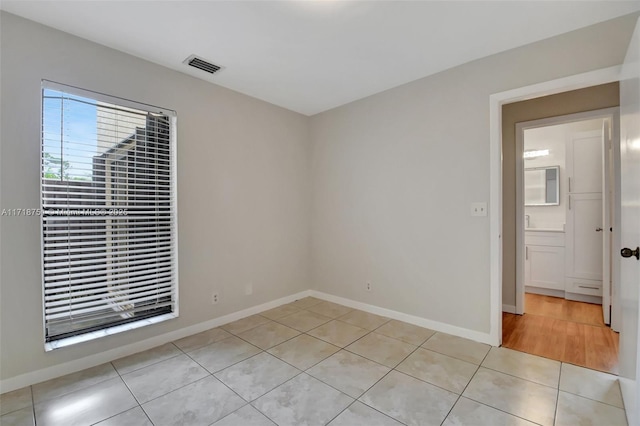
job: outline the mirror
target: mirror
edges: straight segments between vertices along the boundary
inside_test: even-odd
[[[524,170],[525,206],[552,206],[559,205],[559,166],[552,166],[548,167],[530,168]]]

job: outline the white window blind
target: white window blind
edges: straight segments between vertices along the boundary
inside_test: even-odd
[[[175,112],[44,81],[42,95],[41,183],[42,249],[45,335],[48,342],[168,314],[177,315],[177,252],[175,163]]]

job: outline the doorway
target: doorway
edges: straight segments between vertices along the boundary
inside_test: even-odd
[[[624,258],[617,269],[620,274],[621,325],[620,338],[620,385],[630,425],[638,423],[640,402],[639,384],[636,367],[640,364],[640,353],[638,346],[639,315],[638,294],[640,271],[640,255],[636,258],[638,239],[638,219],[640,215],[640,196],[637,183],[640,175],[640,126],[640,20],[632,37],[622,66],[597,70],[497,93],[490,95],[490,201],[489,205],[490,251],[490,342],[498,347],[502,344],[503,312],[515,309],[515,280],[511,282],[510,268],[515,268],[515,234],[515,213],[511,217],[505,213],[515,209],[515,190],[511,199],[510,189],[515,178],[515,172],[507,168],[515,164],[515,156],[511,156],[512,145],[505,143],[505,129],[509,127],[503,114],[506,106],[538,99],[542,97],[550,98],[576,89],[596,87],[619,81],[618,103],[611,105],[599,105],[594,108],[584,108],[579,111],[620,106],[621,192],[615,201],[621,212],[621,237],[617,247]],[[552,113],[513,122],[558,115]],[[597,96],[590,98],[598,103],[602,99]]]
[[[504,314],[503,346],[603,371],[618,373],[618,335],[608,326],[618,321],[617,287],[612,274],[612,240],[618,229],[614,225],[616,214],[615,204],[616,184],[619,180],[619,154],[617,148],[619,115],[617,107],[599,110],[516,123],[516,144],[521,155],[516,159],[516,263],[516,297],[515,312]]]

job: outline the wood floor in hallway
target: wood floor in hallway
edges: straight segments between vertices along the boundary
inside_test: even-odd
[[[503,313],[503,346],[512,349],[597,370],[618,374],[619,335],[603,323],[601,306],[546,296],[525,294],[525,315],[518,315]]]

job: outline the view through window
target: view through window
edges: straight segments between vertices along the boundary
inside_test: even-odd
[[[42,104],[41,188],[45,335],[48,342],[128,323],[140,325],[139,321],[151,318],[168,318],[177,315],[177,277],[175,189],[175,113],[150,106],[43,81]]]

